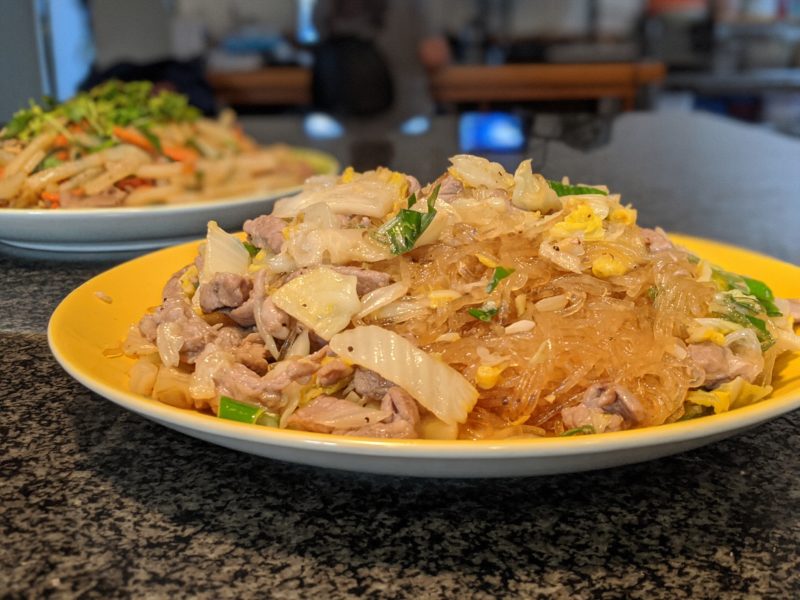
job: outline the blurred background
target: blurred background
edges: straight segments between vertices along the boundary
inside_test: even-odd
[[[603,132],[595,124],[630,110],[706,111],[763,125],[791,136],[800,136],[800,0],[136,0],[1,0],[5,17],[0,22],[0,78],[0,124],[29,99],[49,95],[62,100],[107,78],[148,79],[186,94],[209,115],[229,105],[244,115],[292,115],[303,119],[310,137],[341,136],[343,122],[361,119],[412,134],[425,132],[433,115],[458,115],[463,148],[491,146],[514,148],[539,114],[560,114],[558,136],[567,138],[572,117],[577,145],[597,143]],[[548,125],[542,120],[535,132],[546,137]]]

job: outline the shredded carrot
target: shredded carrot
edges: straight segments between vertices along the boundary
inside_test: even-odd
[[[153,187],[153,179],[147,179],[134,176],[130,176],[116,183],[116,187],[121,188],[119,189],[129,190],[142,187]]]
[[[64,161],[68,160],[69,156],[69,155],[68,151],[64,150],[56,153],[56,157],[60,160]]]
[[[191,162],[195,161],[199,158],[199,154],[191,148],[184,146],[163,146],[163,154],[174,161],[185,162]]]
[[[62,146],[66,146],[68,144],[68,140],[66,136],[63,134],[58,134],[55,138],[53,144],[58,147]]]
[[[133,129],[116,126],[112,130],[115,137],[126,143],[128,143],[139,147],[149,152],[154,152],[155,149],[149,140],[139,132]]]
[[[56,208],[60,207],[60,197],[59,193],[55,192],[49,192],[45,191],[41,193],[41,198],[49,203],[50,208]]]
[[[70,191],[72,195],[78,197],[82,197],[86,195],[86,194],[85,190],[81,187],[77,187]]]

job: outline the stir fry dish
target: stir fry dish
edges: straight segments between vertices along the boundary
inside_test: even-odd
[[[151,83],[109,81],[60,104],[48,102],[19,111],[0,132],[0,207],[52,209],[123,207],[194,202],[260,193],[299,185],[316,171],[310,161],[284,145],[260,146],[242,132],[232,111],[223,111],[218,119],[203,118],[197,109],[189,105],[186,96],[167,91],[154,94]]]
[[[777,356],[800,350],[800,338],[793,329],[799,303],[776,298],[765,283],[721,269],[675,245],[662,230],[637,226],[637,212],[605,187],[545,180],[526,159],[513,173],[483,158],[458,154],[445,174],[423,188],[414,177],[385,169],[311,178],[299,195],[277,201],[271,214],[244,222],[244,234],[232,235],[211,222],[196,260],[173,275],[163,288],[163,302],[132,326],[122,351],[137,359],[131,370],[131,390],[168,404],[269,427],[378,438],[491,439],[527,436],[572,436],[646,427],[723,412],[756,402],[769,395]]]

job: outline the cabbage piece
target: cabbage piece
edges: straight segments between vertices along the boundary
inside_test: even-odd
[[[247,275],[250,262],[250,254],[241,241],[235,236],[228,233],[221,229],[215,221],[209,221],[208,225],[206,243],[204,254],[203,268],[199,278],[201,282],[209,282],[215,273],[232,273],[242,275]]]
[[[289,281],[272,294],[271,298],[276,305],[321,337],[327,340],[347,326],[354,315],[361,311],[361,303],[356,291],[357,280],[355,276],[344,275],[324,267],[319,267]]]
[[[372,370],[404,389],[424,407],[446,424],[464,423],[478,398],[478,392],[458,371],[415,346],[400,335],[377,326],[363,326],[341,332],[330,339],[330,347],[339,356],[356,364]]]
[[[392,255],[388,248],[371,237],[366,229],[317,229],[294,232],[286,242],[282,253],[294,259],[294,263],[299,267],[320,265],[326,257],[332,264],[347,264],[353,262],[376,262],[389,259]]]
[[[562,203],[555,191],[552,190],[543,176],[532,172],[532,161],[528,159],[520,163],[514,174],[514,188],[512,196],[512,204],[521,209],[531,211],[538,211],[544,214],[562,209]]]
[[[408,291],[408,285],[402,282],[397,282],[387,286],[381,287],[367,293],[361,298],[362,308],[356,316],[362,318],[387,305],[404,296]]]
[[[466,186],[476,188],[482,187],[509,190],[514,186],[514,177],[506,171],[504,167],[498,163],[490,161],[482,157],[461,154],[453,156],[449,159],[452,165],[448,170],[449,174]]]
[[[371,217],[382,217],[390,212],[396,201],[400,199],[400,188],[392,183],[386,182],[376,178],[362,177],[350,183],[345,183],[330,187],[318,187],[306,190],[295,196],[278,200],[275,205],[271,215],[282,218],[292,218],[305,211],[314,204],[325,203],[335,214],[352,215],[363,215]]]

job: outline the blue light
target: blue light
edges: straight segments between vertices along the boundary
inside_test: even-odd
[[[403,122],[400,126],[400,130],[403,134],[412,136],[421,135],[427,132],[430,128],[430,119],[424,115],[416,115]]]
[[[525,145],[525,138],[522,121],[519,117],[508,113],[496,112],[481,113],[475,112],[468,112],[461,115],[459,125],[459,138],[461,150],[465,152],[484,151],[521,151]]]
[[[344,126],[328,114],[322,113],[311,113],[305,117],[304,124],[304,130],[307,136],[314,139],[332,139],[340,137],[344,134]]]

